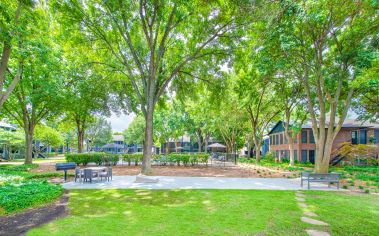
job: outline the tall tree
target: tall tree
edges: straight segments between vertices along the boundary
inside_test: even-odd
[[[23,58],[21,80],[17,85],[13,93],[4,105],[4,109],[9,117],[11,117],[24,129],[26,144],[25,164],[32,164],[33,142],[34,132],[36,125],[42,121],[58,114],[62,103],[62,99],[61,92],[63,88],[62,78],[60,72],[60,66],[61,54],[59,50],[59,46],[53,43],[49,23],[49,17],[42,5],[41,8],[35,12],[36,21],[34,23],[35,31],[32,39],[28,40],[28,50],[24,52]]]
[[[37,153],[38,152],[43,152],[43,151],[47,152],[51,149],[48,147],[52,147],[55,148],[55,151],[57,155],[57,150],[59,146],[64,145],[64,142],[63,135],[60,133],[55,129],[51,127],[42,125],[37,125],[35,131],[35,139],[44,144],[43,150],[39,150],[39,147],[35,147]]]
[[[307,105],[312,125],[316,148],[315,171],[319,173],[328,172],[333,141],[340,130],[348,112],[355,91],[352,83],[364,68],[372,67],[371,62],[377,52],[377,48],[372,47],[372,41],[377,40],[378,23],[377,25],[376,3],[369,1],[351,1],[323,0],[322,1],[308,2],[287,1],[282,3],[283,14],[279,20],[286,26],[280,37],[283,43],[283,50],[292,57],[293,68],[297,69],[298,77],[302,80],[307,99]]]
[[[132,84],[134,93],[138,99],[138,106],[145,118],[144,154],[142,168],[143,173],[151,173],[151,162],[153,139],[153,114],[157,103],[169,85],[181,72],[185,68],[197,59],[205,60],[221,50],[217,42],[238,23],[234,18],[237,7],[230,2],[222,1],[212,1],[205,4],[201,1],[166,1],[160,0],[148,1],[144,0],[124,2],[120,0],[108,1],[86,1],[70,0],[58,5],[63,13],[76,21],[77,30],[81,31],[94,41],[94,49],[99,50],[106,48],[107,52],[114,59],[111,63],[107,60],[98,62],[119,69]]]
[[[89,140],[91,145],[88,150],[91,150],[92,146],[102,146],[112,141],[112,128],[110,122],[109,122],[103,117],[96,117],[94,122],[88,127],[86,136],[88,140]]]
[[[29,19],[36,17],[35,11],[38,11],[38,7],[33,7],[33,1],[25,0],[27,1],[20,0],[16,1],[12,0],[5,0],[0,3],[0,43],[1,41],[0,48],[1,53],[0,56],[0,110],[15,88],[21,77],[22,73],[24,56],[23,55],[28,49],[28,40],[34,38],[36,27],[30,27],[31,22]]]

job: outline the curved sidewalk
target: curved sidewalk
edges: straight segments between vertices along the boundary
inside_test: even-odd
[[[114,176],[113,181],[107,182],[96,182],[91,183],[73,182],[68,182],[63,184],[64,189],[253,189],[276,190],[307,190],[307,183],[305,183],[303,188],[300,187],[300,178],[293,179],[283,178],[236,178],[214,177],[187,177],[165,176],[150,176],[159,179],[159,183],[135,183],[136,176]],[[332,186],[329,189],[327,185],[319,183],[311,183],[311,190],[336,190],[336,187]]]

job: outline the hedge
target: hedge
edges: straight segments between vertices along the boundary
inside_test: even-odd
[[[136,166],[141,162],[143,157],[143,153],[134,153],[132,154],[124,154],[123,157],[123,161],[125,161],[128,163],[129,167],[133,161]]]
[[[157,154],[153,155],[153,160],[158,163],[163,165],[170,164],[168,165],[173,165],[175,164],[179,166],[182,164],[187,167],[190,163],[192,166],[201,163],[202,163],[207,165],[209,157],[209,154],[205,153],[171,153],[167,155],[163,154]]]
[[[82,164],[84,166],[91,162],[93,162],[97,164],[98,165],[115,165],[118,163],[119,159],[119,155],[117,154],[97,153],[77,153],[73,154],[66,154],[66,158],[67,162],[74,162],[78,165]]]

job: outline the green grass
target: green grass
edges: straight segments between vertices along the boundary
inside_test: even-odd
[[[300,217],[304,214],[295,201],[295,191],[239,190],[94,190],[72,190],[69,204],[70,216],[52,222],[48,224],[30,231],[28,235],[121,235],[305,235],[305,229],[317,229],[329,232],[333,235],[379,235],[379,197],[374,195],[352,195],[344,193],[317,191],[305,191],[306,197],[306,202],[311,210],[318,214],[318,219],[328,222],[331,226],[312,226],[301,222]]]
[[[330,231],[332,235],[355,235],[359,236],[368,235],[379,235],[379,195],[364,195],[366,194],[355,195],[342,193],[315,191],[310,191],[306,193],[306,202],[309,206],[310,210],[314,211],[323,221],[330,223]]]
[[[264,235],[305,235],[304,226],[300,221],[301,213],[294,199],[294,191],[257,191],[235,190],[174,190],[170,191],[160,190],[73,190],[71,194],[69,205],[71,215],[30,231],[28,235],[170,235],[254,235],[260,233]]]

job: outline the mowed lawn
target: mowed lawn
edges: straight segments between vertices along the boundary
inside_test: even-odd
[[[331,227],[314,227],[301,222],[302,211],[295,202],[295,191],[236,190],[116,190],[73,190],[71,194],[69,205],[70,213],[68,217],[57,220],[41,227],[29,231],[28,235],[305,235],[305,229],[321,229],[330,232],[334,235],[378,235],[379,225],[379,197],[371,195],[350,195],[342,193],[313,191],[305,192],[308,206],[324,220],[330,223]]]

